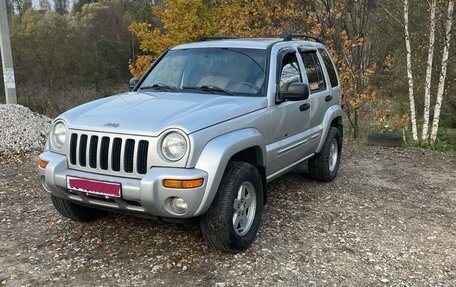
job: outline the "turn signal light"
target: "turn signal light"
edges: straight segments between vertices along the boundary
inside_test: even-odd
[[[163,186],[167,188],[187,189],[195,188],[200,187],[204,184],[204,179],[200,178],[198,179],[187,180],[183,180],[167,179],[163,180]]]
[[[39,167],[45,169],[48,164],[49,163],[43,160],[39,159],[38,162]]]

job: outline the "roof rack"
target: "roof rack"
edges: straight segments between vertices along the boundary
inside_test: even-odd
[[[198,42],[214,40],[218,40],[231,39],[238,39],[238,37],[226,36],[205,36],[198,38],[197,41]]]
[[[283,41],[290,41],[294,39],[292,38],[299,38],[310,39],[320,43],[321,42],[319,38],[315,36],[306,34],[288,34],[284,37]]]

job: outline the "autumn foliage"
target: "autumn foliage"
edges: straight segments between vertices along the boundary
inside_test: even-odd
[[[140,48],[144,54],[136,59],[134,63],[130,63],[130,70],[133,75],[138,76],[142,74],[156,57],[167,49],[177,44],[194,41],[199,37],[207,35],[235,35],[241,37],[254,37],[277,36],[284,33],[284,27],[290,26],[290,20],[295,19],[295,13],[294,4],[290,1],[270,1],[266,0],[250,1],[236,1],[222,0],[218,1],[198,0],[164,0],[162,4],[152,6],[152,12],[160,22],[160,26],[156,27],[149,23],[133,23],[129,29],[141,40]]]
[[[220,35],[244,37],[283,37],[287,32],[312,34],[320,37],[336,62],[346,99],[345,129],[348,137],[362,137],[372,130],[382,130],[387,126],[410,137],[412,123],[422,124],[423,119],[425,82],[431,84],[431,103],[436,108],[429,113],[435,124],[441,109],[443,129],[438,129],[440,135],[448,127],[450,136],[455,134],[456,86],[456,62],[452,56],[456,37],[449,38],[449,32],[454,31],[449,22],[454,14],[454,0],[435,1],[409,0],[394,1],[348,0],[130,0],[76,0],[72,9],[63,13],[41,1],[39,10],[28,1],[6,0],[18,92],[18,100],[36,111],[48,113],[52,116],[79,103],[126,90],[130,75],[141,76],[162,52],[177,44],[193,41],[203,35]],[[430,32],[430,3],[436,3],[435,54],[431,78],[427,75],[429,43]],[[406,52],[405,29],[405,6],[410,7],[409,38],[411,53]],[[411,112],[410,89],[415,92],[416,117]],[[408,66],[413,72],[414,85],[409,85]],[[433,126],[431,138],[434,142],[437,130]],[[456,142],[455,137],[446,142]],[[74,96],[60,96],[65,93]]]
[[[230,0],[211,1],[207,0],[164,0],[160,5],[152,6],[152,13],[160,20],[158,26],[143,22],[131,24],[130,29],[140,41],[140,48],[143,54],[130,63],[130,72],[135,76],[140,76],[150,65],[155,58],[167,49],[177,44],[194,41],[200,36],[209,35],[234,35],[240,37],[279,37],[288,32],[303,32],[320,36],[324,41],[337,64],[347,99],[349,118],[357,137],[359,127],[358,120],[360,108],[367,103],[372,101],[375,95],[369,88],[369,79],[376,70],[374,61],[370,61],[370,44],[363,35],[369,27],[365,24],[370,20],[362,17],[362,22],[351,22],[341,16],[348,13],[353,13],[358,18],[365,8],[364,4],[348,5],[348,0],[336,1],[312,1],[308,3],[300,1],[278,1],[260,0],[256,1]]]

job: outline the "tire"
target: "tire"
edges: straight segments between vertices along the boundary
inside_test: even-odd
[[[91,221],[98,219],[106,215],[108,213],[105,211],[96,209],[80,205],[64,199],[51,195],[53,205],[56,209],[61,215],[74,221],[80,222],[84,222]]]
[[[382,146],[397,147],[403,146],[403,140],[402,136],[394,134],[371,134],[369,135],[368,136],[367,143],[370,145],[374,145],[378,146],[378,145]]]
[[[208,211],[200,218],[200,227],[203,238],[209,246],[215,249],[226,252],[238,252],[244,250],[249,247],[254,240],[260,225],[263,207],[264,197],[263,191],[264,189],[259,172],[253,165],[242,162],[229,162],[225,171],[216,195]],[[244,188],[245,199],[250,198],[252,203],[248,206],[248,201],[242,201],[238,200],[241,196],[241,188]],[[235,228],[235,222],[242,218]]]
[[[332,181],[337,175],[340,163],[340,158],[342,146],[342,138],[339,132],[339,129],[335,127],[330,127],[327,137],[321,151],[308,161],[308,167],[310,178],[317,181],[328,182]],[[336,152],[336,159],[332,158],[333,153]],[[334,144],[336,144],[335,151],[334,150]]]

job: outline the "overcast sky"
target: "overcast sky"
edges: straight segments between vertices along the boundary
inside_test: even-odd
[[[39,8],[39,0],[32,0],[33,5],[35,8]],[[69,0],[70,4],[70,8],[72,6],[72,2],[74,2],[74,0]],[[49,0],[52,6],[54,4],[53,1],[54,0]]]

